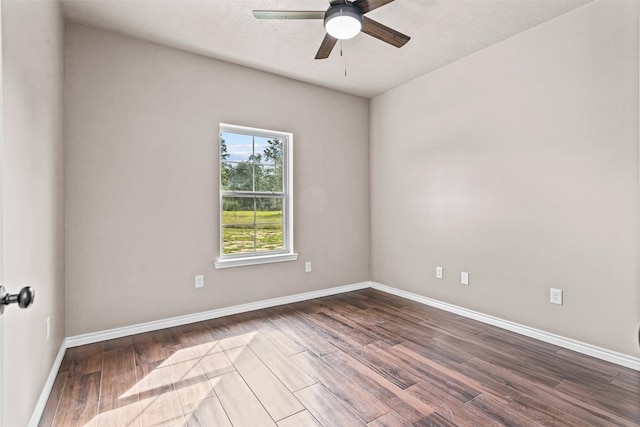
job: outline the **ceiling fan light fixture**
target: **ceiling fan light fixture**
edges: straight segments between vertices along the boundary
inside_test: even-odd
[[[324,23],[325,28],[328,34],[337,39],[345,40],[355,37],[361,30],[363,21],[362,12],[356,7],[349,4],[339,5],[330,7],[325,14]]]

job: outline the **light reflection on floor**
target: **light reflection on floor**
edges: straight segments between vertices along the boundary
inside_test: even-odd
[[[104,426],[114,427],[125,426],[185,426],[183,407],[193,408],[194,413],[201,402],[216,405],[211,399],[218,400],[214,388],[223,376],[234,371],[233,361],[244,352],[248,350],[247,346],[259,332],[258,331],[231,337],[221,340],[182,349],[177,351],[151,371],[147,373],[132,387],[120,396],[119,400],[130,399],[138,395],[137,401],[100,414],[85,426]],[[225,352],[233,349],[237,350]]]

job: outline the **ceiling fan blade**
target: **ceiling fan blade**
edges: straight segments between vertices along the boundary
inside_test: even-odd
[[[326,34],[316,55],[314,59],[324,59],[328,58],[336,43],[337,43],[337,39],[333,37],[328,34]]]
[[[268,10],[253,10],[253,15],[258,19],[324,19],[325,11],[290,11]]]
[[[394,46],[400,48],[410,40],[410,37],[388,27],[364,16],[363,17],[363,23],[361,31],[369,35]]]
[[[395,0],[357,0],[353,2],[353,5],[360,9],[364,13],[371,11],[387,4]]]

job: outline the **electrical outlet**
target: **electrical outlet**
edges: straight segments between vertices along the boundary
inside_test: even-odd
[[[439,266],[437,266],[436,269],[436,278],[441,279],[443,278],[443,268]]]
[[[461,284],[465,285],[469,285],[469,273],[467,272],[461,272]]]
[[[47,317],[46,320],[46,339],[49,340],[50,338],[50,331],[51,333],[50,324],[50,317]]]
[[[307,273],[312,271],[312,264],[309,260],[308,262],[305,262],[305,272]]]
[[[195,288],[203,288],[204,286],[204,276],[202,275],[196,275],[195,278]]]
[[[560,289],[550,288],[550,303],[554,304],[563,305],[563,291]]]

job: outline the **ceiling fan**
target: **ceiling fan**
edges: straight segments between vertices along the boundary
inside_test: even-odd
[[[338,40],[349,39],[362,32],[394,46],[400,48],[409,41],[411,38],[363,15],[395,0],[357,0],[353,1],[341,0],[330,1],[330,7],[325,11],[292,11],[270,10],[253,10],[254,16],[259,19],[324,19],[324,25],[327,32],[314,59],[323,59],[328,58]]]

